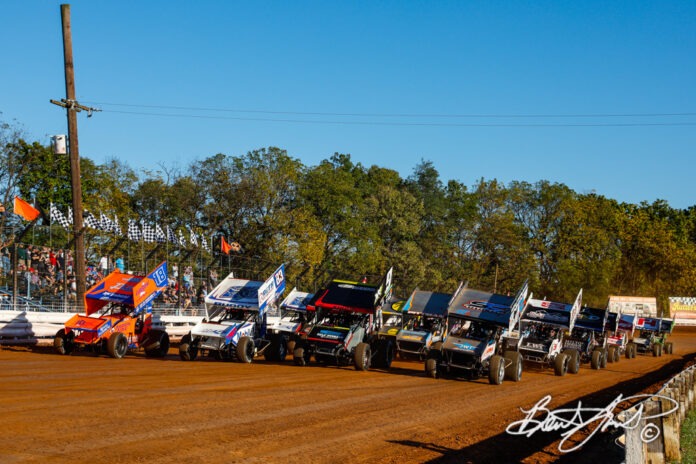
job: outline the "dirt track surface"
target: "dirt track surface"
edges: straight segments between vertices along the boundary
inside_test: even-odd
[[[280,462],[284,463],[545,462],[561,460],[583,462],[600,455],[602,463],[614,462],[612,436],[594,437],[582,450],[568,454],[557,453],[557,435],[537,433],[531,438],[509,435],[504,431],[509,423],[523,418],[520,407],[529,408],[549,393],[553,398],[549,408],[572,407],[581,399],[586,406],[605,407],[619,394],[626,396],[653,389],[695,359],[696,331],[678,328],[671,338],[675,353],[657,358],[644,355],[608,365],[606,370],[594,371],[584,364],[579,374],[555,377],[552,370],[525,369],[521,382],[492,386],[485,379],[474,381],[425,378],[421,363],[396,361],[390,371],[357,372],[351,367],[295,367],[289,359],[283,364],[257,361],[249,365],[203,359],[181,362],[173,348],[165,360],[153,360],[136,353],[120,360],[83,353],[63,357],[43,348],[0,348],[0,407],[3,415],[0,436],[0,463],[97,463],[255,463]]]

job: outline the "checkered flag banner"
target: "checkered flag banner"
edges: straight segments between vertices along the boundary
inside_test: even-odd
[[[138,241],[143,237],[136,221],[132,219],[128,219],[128,238],[131,240]]]
[[[171,243],[176,244],[178,244],[178,241],[173,231],[168,224],[166,227],[167,240]]]
[[[211,251],[210,247],[207,240],[206,239],[205,234],[202,233],[201,236],[201,242],[203,249],[204,249],[209,252]]]
[[[101,225],[100,223],[93,214],[88,211],[84,210],[84,226],[89,227],[95,229],[101,229]]]
[[[72,207],[68,206],[68,215],[67,217],[70,224],[74,224],[73,210]]]
[[[179,239],[179,245],[182,247],[186,247],[187,243],[182,231],[180,230],[178,231]]]
[[[156,240],[158,243],[162,243],[166,242],[167,238],[163,230],[159,224],[156,224],[155,230],[156,232]]]
[[[157,236],[156,238],[156,233],[155,228],[154,228],[149,224],[143,221],[142,223],[141,221],[143,241],[148,242],[156,242]]]
[[[113,233],[119,236],[123,236],[118,220],[117,215],[114,215],[114,219],[112,222],[112,229],[111,229]]]
[[[71,230],[70,229],[71,224],[62,212],[51,202],[50,209],[50,215],[51,223],[56,222],[60,225],[67,230]]]
[[[113,230],[111,219],[103,213],[102,214],[101,212],[99,221],[101,229],[108,232],[112,232]]]
[[[195,246],[198,246],[198,237],[196,233],[192,230],[189,230],[190,234],[190,243]]]

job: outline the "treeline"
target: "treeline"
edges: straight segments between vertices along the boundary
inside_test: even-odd
[[[176,250],[150,244],[121,244],[120,254],[127,245],[132,263],[169,259],[191,259],[202,276],[211,265],[225,274],[227,267],[261,279],[278,264],[286,262],[289,281],[311,291],[331,276],[356,278],[364,274],[376,278],[393,265],[397,294],[406,295],[414,288],[452,292],[463,279],[476,288],[512,293],[527,278],[534,295],[560,301],[572,301],[581,286],[584,290],[584,302],[593,305],[605,305],[609,294],[656,296],[664,309],[669,295],[696,295],[696,209],[676,210],[663,201],[628,205],[596,194],[580,194],[562,184],[543,181],[534,184],[518,181],[505,185],[497,181],[481,179],[472,187],[455,180],[444,182],[431,162],[422,161],[405,180],[395,170],[355,163],[348,154],[336,154],[314,166],[307,166],[281,149],[272,147],[237,156],[219,154],[193,162],[182,171],[170,166],[140,174],[116,159],[100,166],[83,156],[81,164],[84,205],[89,211],[114,213],[124,222],[128,217],[180,227],[189,226],[240,242],[245,253],[228,257],[219,253],[219,242],[213,243],[214,253],[209,255],[202,250]],[[15,193],[46,208],[51,202],[65,208],[71,204],[70,173],[67,157],[54,155],[49,147],[10,137],[5,130],[0,178],[6,206]],[[33,241],[69,241],[66,233],[55,226],[34,231]],[[115,238],[89,232],[87,246],[99,254],[115,245]],[[9,216],[2,217],[5,240],[11,232]]]

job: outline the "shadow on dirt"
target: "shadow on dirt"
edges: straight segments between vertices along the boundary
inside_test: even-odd
[[[435,444],[408,440],[388,440],[389,442],[405,446],[425,449],[441,453],[441,457],[426,461],[432,464],[449,464],[503,462],[540,462],[585,463],[595,461],[604,464],[622,463],[625,459],[622,448],[615,444],[615,439],[622,434],[621,430],[611,427],[605,432],[600,432],[587,441],[578,451],[564,454],[557,451],[557,443],[561,440],[560,432],[537,432],[531,437],[511,435],[505,432],[460,449],[452,449]],[[552,409],[576,408],[579,401],[588,407],[604,407],[616,399],[619,394],[628,397],[641,393],[655,393],[669,379],[694,362],[696,353],[692,353],[672,361],[655,370],[640,377],[625,381],[558,406]],[[573,443],[567,443],[566,447],[572,447]],[[523,418],[520,412],[519,420]]]

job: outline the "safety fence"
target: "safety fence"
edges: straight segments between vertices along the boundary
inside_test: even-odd
[[[625,464],[662,463],[681,462],[680,440],[681,426],[687,415],[694,408],[694,403],[696,383],[696,366],[691,366],[671,379],[655,394],[618,415],[618,419],[623,422],[625,434],[620,440],[624,442],[626,457]]]

